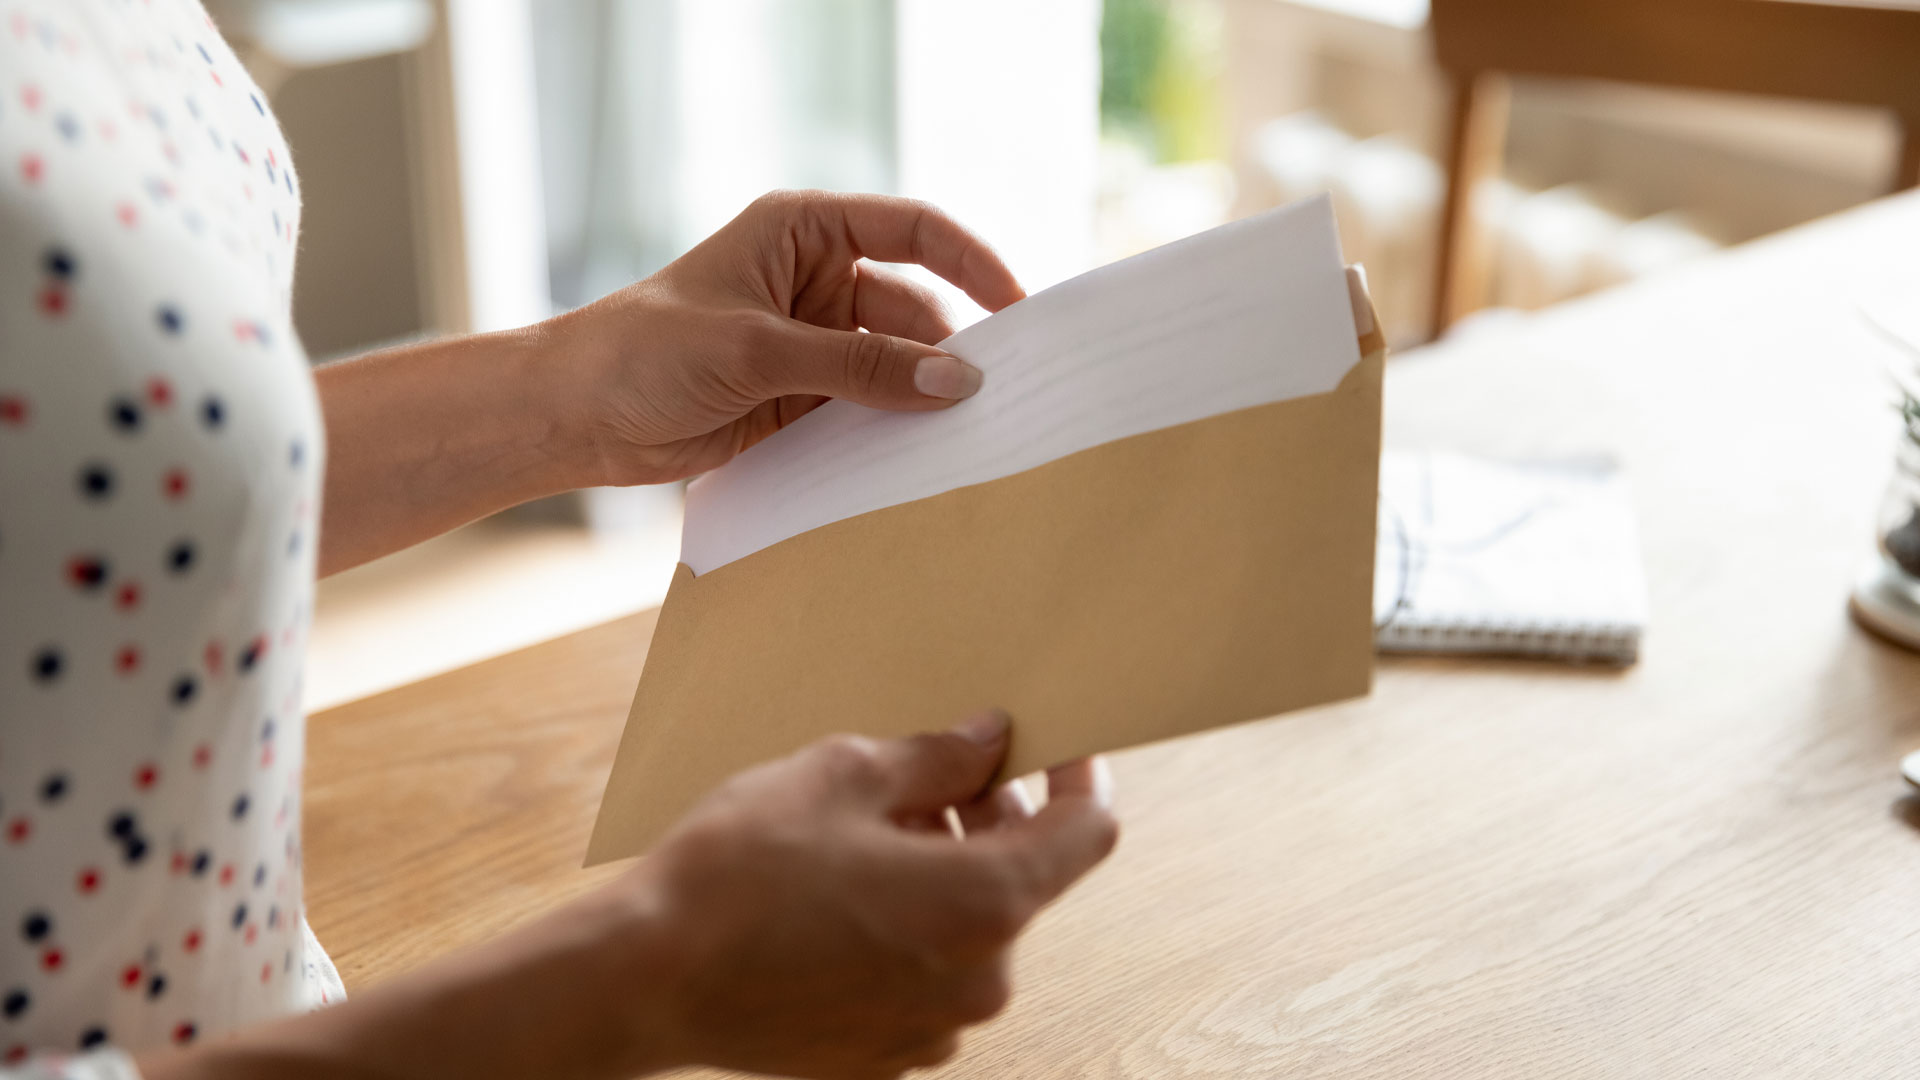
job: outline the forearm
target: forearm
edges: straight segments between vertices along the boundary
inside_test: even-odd
[[[349,1002],[187,1050],[158,1052],[138,1059],[144,1080],[254,1080],[265,1075],[295,1080],[407,1080],[454,1076],[469,1080],[625,1080],[681,1064],[669,1047],[665,1013],[673,979],[672,938],[653,913],[633,908],[625,899],[604,894],[567,906],[516,932],[354,996]],[[613,1007],[579,1009],[583,994]]]
[[[320,368],[316,374],[329,444],[319,560],[323,576],[377,558],[509,506],[586,483],[579,463],[588,458],[585,409],[562,397],[571,381],[555,377],[554,365],[566,362],[546,326],[446,340],[387,350]]]

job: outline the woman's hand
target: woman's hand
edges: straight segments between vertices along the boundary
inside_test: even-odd
[[[1017,784],[989,787],[1008,747],[1005,717],[991,712],[948,733],[888,741],[838,737],[735,777],[694,809],[651,854],[614,882],[484,946],[357,995],[344,1005],[186,1050],[141,1057],[148,1080],[208,1080],[269,1075],[310,1080],[460,1076],[469,1079],[617,1080],[694,1063],[827,1080],[881,1080],[954,1054],[962,1029],[996,1014],[1008,1000],[1011,944],[1036,913],[1105,857],[1118,839],[1107,774],[1098,759],[1050,771],[1048,803],[1036,813]],[[957,839],[942,820],[947,806],[958,806],[966,836]]]
[[[520,502],[584,486],[665,482],[714,468],[832,396],[890,410],[946,408],[979,388],[980,372],[932,346],[953,332],[948,316],[931,290],[862,259],[923,264],[993,311],[1024,295],[1010,272],[985,243],[927,204],[886,196],[784,191],[761,198],[712,237],[652,277],[595,303],[526,329],[404,346],[321,368],[315,375],[329,433],[320,573],[342,570]]]
[[[734,779],[692,813],[627,883],[654,905],[677,945],[676,978],[662,1018],[673,1035],[671,1060],[820,1079],[884,1077],[944,1060],[957,1050],[960,1030],[999,1013],[1011,995],[1009,964],[1012,941],[1038,911],[1106,856],[1118,836],[1103,762],[1084,762],[1051,772],[1048,804],[1036,814],[1017,785],[986,791],[1006,749],[1005,718],[990,712],[952,732],[889,742],[840,737]],[[953,804],[965,807],[966,838],[957,841],[939,815]]]
[[[654,276],[549,323],[558,363],[581,365],[579,413],[592,450],[587,480],[610,485],[677,480],[716,467],[832,396],[895,411],[943,409],[980,388],[979,370],[932,347],[954,331],[940,300],[926,287],[867,261],[921,264],[954,284],[991,312],[1024,296],[1010,271],[983,241],[928,204],[886,196],[803,191],[774,193],[759,199],[720,231]]]

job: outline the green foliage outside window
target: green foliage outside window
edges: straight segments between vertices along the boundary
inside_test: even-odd
[[[1143,143],[1154,160],[1166,163],[1222,157],[1225,141],[1220,103],[1219,52],[1217,13],[1205,0],[1104,0],[1101,33],[1102,66],[1101,117],[1107,135]]]

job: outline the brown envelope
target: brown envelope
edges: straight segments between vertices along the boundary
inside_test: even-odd
[[[1366,695],[1373,677],[1373,566],[1380,470],[1380,384],[1387,344],[1377,328],[1358,339],[1361,359],[1334,390],[1124,438],[1012,475],[813,528],[696,578],[683,562],[668,589],[588,848],[588,866],[641,853],[720,779],[839,731],[896,737],[943,728],[990,704],[1014,714],[1014,736],[1003,773],[1013,777],[1087,755]]]
[[[1007,776],[1085,756],[1362,695],[1369,691],[1373,651],[1372,604],[1384,341],[1376,331],[1361,339],[1362,359],[1332,392],[1255,407],[1100,445],[1015,475],[864,514],[792,537],[698,577],[681,564],[664,604],[587,852],[588,865],[642,853],[695,801],[732,773],[840,731],[887,737],[945,728],[984,706],[1003,706],[1015,717]]]

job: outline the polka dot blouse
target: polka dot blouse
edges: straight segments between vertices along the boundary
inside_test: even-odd
[[[300,838],[300,660],[311,603],[323,429],[305,357],[291,327],[289,298],[299,214],[298,184],[273,116],[196,0],[0,0],[0,1076],[131,1076],[125,1052],[198,1040],[338,997],[339,982],[303,921]]]

